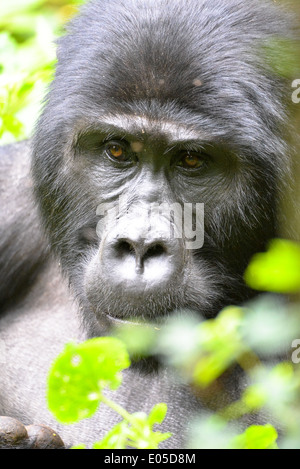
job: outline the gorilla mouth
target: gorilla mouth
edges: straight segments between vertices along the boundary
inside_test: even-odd
[[[118,317],[114,316],[109,315],[111,314],[106,313],[106,317],[112,324],[119,325],[120,325],[141,326],[145,324],[145,321],[142,320],[138,321],[136,319],[132,319],[132,321],[130,318],[122,319]]]
[[[140,326],[151,324],[161,325],[177,312],[185,310],[202,313],[200,315],[211,317],[219,306],[220,292],[223,292],[224,286],[214,281],[213,268],[208,269],[211,275],[208,279],[204,276],[204,267],[209,267],[203,265],[203,269],[197,269],[197,276],[185,276],[167,285],[161,285],[158,291],[152,291],[134,292],[134,289],[118,289],[113,285],[105,280],[94,282],[86,282],[84,293],[82,297],[83,310],[89,310],[93,312],[94,320],[100,326],[103,324],[109,328],[119,325]]]

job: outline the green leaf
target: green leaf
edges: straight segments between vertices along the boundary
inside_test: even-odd
[[[161,423],[157,420],[163,420],[167,409],[166,404],[157,404],[148,415],[142,412],[138,412],[130,415],[130,422],[125,420],[114,426],[102,440],[93,445],[93,449],[124,449],[128,447],[133,447],[139,449],[158,449],[159,444],[169,438],[172,434],[168,433],[155,432],[152,428],[155,423]]]
[[[245,348],[242,342],[239,330],[243,317],[243,309],[233,306],[225,308],[215,319],[205,321],[198,326],[198,343],[199,357],[194,369],[194,379],[196,383],[204,387],[209,385],[215,380],[241,355],[245,352]]]
[[[93,444],[93,449],[125,449],[127,445],[127,441],[129,430],[128,431],[129,425],[125,420],[120,423],[115,425],[106,435],[102,440],[98,442]]]
[[[258,410],[260,409],[266,404],[268,395],[266,390],[262,386],[258,384],[254,384],[254,385],[248,387],[244,392],[243,397],[242,395],[242,400],[249,412]]]
[[[272,425],[259,426],[255,426],[255,425],[250,427],[242,434],[234,438],[230,446],[233,449],[278,449],[276,442],[278,437],[278,433]]]
[[[155,405],[151,411],[150,412],[148,419],[148,423],[152,426],[155,424],[160,424],[164,421],[167,411],[167,406],[165,403],[161,403],[156,405]]]
[[[128,367],[130,363],[127,351],[123,343],[115,338],[105,337],[92,339],[78,345],[72,344],[66,345],[64,352],[57,358],[51,368],[48,380],[48,386],[47,395],[49,408],[53,413],[57,419],[63,423],[73,423],[85,418],[91,417],[97,409],[101,401],[101,392],[107,387],[113,389],[117,389],[121,383],[121,378],[120,371]]]
[[[275,239],[270,244],[268,251],[265,253],[259,253],[254,256],[245,273],[244,277],[247,284],[252,288],[257,290],[284,293],[296,293],[300,291],[300,246],[296,243],[287,240]]]
[[[165,433],[157,432],[153,431],[153,425],[149,422],[149,418],[146,413],[142,412],[138,412],[131,415],[130,421],[130,425],[128,428],[128,436],[127,445],[139,449],[157,449],[160,443],[161,442],[169,438],[172,435],[169,433]]]

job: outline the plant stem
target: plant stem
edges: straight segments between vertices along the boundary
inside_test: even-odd
[[[122,416],[122,418],[128,422],[133,424],[135,423],[133,418],[132,418],[131,414],[126,411],[123,407],[111,400],[106,397],[102,394],[101,395],[101,401],[118,413],[118,414]]]

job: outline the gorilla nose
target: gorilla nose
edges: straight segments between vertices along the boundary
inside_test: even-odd
[[[128,237],[119,237],[112,239],[107,239],[103,249],[102,258],[103,265],[112,284],[116,286],[123,286],[138,292],[166,286],[178,272],[181,268],[181,264],[180,248],[178,240],[171,240],[158,237],[154,239],[135,239]]]
[[[155,260],[158,262],[162,262],[164,257],[168,254],[166,243],[162,240],[151,242],[153,243],[149,244],[142,240],[138,242],[135,242],[129,239],[119,239],[113,248],[115,251],[115,255],[121,259],[126,259],[127,256],[131,256],[135,263],[135,270],[137,274],[143,274],[145,270],[148,266],[151,261]]]

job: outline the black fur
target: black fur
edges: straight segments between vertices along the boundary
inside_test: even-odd
[[[66,310],[74,309],[79,312],[86,336],[103,335],[111,321],[129,318],[162,320],[176,309],[189,308],[211,318],[225,305],[242,302],[254,294],[243,283],[243,273],[253,253],[264,249],[268,240],[278,234],[278,204],[282,182],[290,177],[290,156],[286,136],[286,126],[290,88],[274,71],[267,59],[265,46],[278,37],[291,38],[288,16],[270,1],[216,0],[93,0],[82,8],[81,15],[71,22],[66,36],[58,42],[58,67],[33,139],[32,170],[36,202],[52,252],[59,260],[78,304],[71,308],[66,290],[52,261],[46,256],[47,248],[37,227],[38,242],[31,238],[30,229],[14,226],[26,239],[20,238],[24,249],[24,259],[18,270],[18,285],[38,265],[43,267],[30,294],[2,318],[0,338],[5,341],[10,359],[1,384],[0,412],[31,421],[35,414],[52,426],[49,415],[39,403],[28,406],[28,398],[42,395],[43,383],[39,370],[49,364],[60,344],[77,333],[77,326]],[[186,251],[182,240],[175,243],[151,239],[159,249],[151,253],[151,262],[157,262],[157,281],[131,281],[121,276],[120,248],[110,226],[103,226],[101,240],[96,236],[97,208],[101,203],[115,201],[124,190],[127,194],[131,205],[154,202],[205,203],[205,243],[202,249]],[[172,445],[181,445],[180,428],[184,414],[188,420],[198,406],[188,391],[172,381],[166,384],[164,371],[161,378],[142,375],[135,368],[128,376],[118,398],[133,409],[145,405],[143,394],[149,385],[154,387],[149,401],[165,398],[170,406],[170,424],[175,434]],[[107,140],[141,142],[145,151],[134,156],[136,164],[122,169],[109,161],[104,148]],[[34,351],[26,353],[24,368],[45,342],[51,351],[34,358],[33,378],[23,376],[22,389],[13,392],[16,371],[12,364],[24,346],[27,351],[29,331],[34,331]],[[83,422],[78,431],[61,429],[63,439],[92,441],[94,436],[110,427],[114,418],[104,412],[98,420]],[[191,141],[208,154],[203,168],[196,176],[182,172],[174,162],[182,149],[190,150]],[[15,298],[15,289],[11,287],[14,271],[5,267],[11,258],[17,258],[15,243],[7,246],[1,240],[0,251],[5,257],[0,279],[7,277],[6,292],[0,294],[6,300]],[[133,216],[131,238],[126,240],[126,256],[132,256],[132,248],[142,250],[133,243],[138,216]],[[36,209],[27,200],[24,207],[30,222],[36,215]],[[20,334],[18,351],[10,351],[16,334]],[[31,390],[32,379],[37,379],[38,392]],[[175,141],[179,134],[185,136],[180,145]],[[40,309],[41,320],[32,312]],[[113,127],[131,128],[116,132]],[[31,249],[32,241],[37,251]]]
[[[0,148],[0,159],[1,171],[0,178],[1,200],[0,223],[1,227],[0,256],[0,302],[1,310],[7,308],[11,301],[14,302],[23,295],[31,285],[47,257],[47,244],[43,238],[39,217],[34,206],[32,190],[33,186],[29,173],[30,163],[29,141]]]

